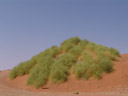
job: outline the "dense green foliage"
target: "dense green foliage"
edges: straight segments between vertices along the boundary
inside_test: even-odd
[[[31,68],[35,66],[36,63],[37,65],[37,61],[35,57],[32,57],[32,59],[25,62],[21,62],[18,66],[14,67],[12,71],[11,69],[11,71],[10,75],[9,75],[11,79],[15,78],[16,76],[21,75],[28,74],[29,73]]]
[[[53,58],[49,56],[46,56],[42,58],[41,61],[39,61],[37,65],[31,70],[29,77],[27,81],[28,86],[29,85],[33,84],[36,88],[40,87],[40,86],[45,84],[48,78],[51,68],[52,64],[54,63],[54,59]]]
[[[99,79],[101,78],[103,73],[109,73],[113,71],[113,63],[112,61],[116,60],[116,58],[120,56],[120,54],[117,50],[113,48],[109,48],[102,45],[96,45],[96,44],[85,39],[83,40],[81,40],[77,37],[72,37],[74,38],[70,38],[61,43],[60,47],[54,46],[51,47],[33,57],[29,60],[21,63],[12,69],[9,76],[12,79],[22,75],[27,74],[29,75],[27,82],[28,85],[32,85],[37,88],[38,88],[46,83],[48,80],[53,83],[61,83],[67,80],[69,75],[70,75],[71,70],[73,72],[76,78],[80,79],[84,79],[95,78]]]

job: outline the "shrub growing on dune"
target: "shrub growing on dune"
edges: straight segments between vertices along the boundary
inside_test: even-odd
[[[87,45],[89,42],[88,40],[84,39],[85,40],[81,40],[78,44],[79,47],[81,47],[81,49],[85,49]]]
[[[19,75],[21,75],[28,74],[32,67],[34,67],[37,63],[36,57],[32,57],[32,59],[25,62],[20,63],[19,65],[13,68],[9,75],[10,78],[12,79]]]
[[[115,61],[117,58],[117,56],[116,56],[110,52],[108,51],[105,52],[106,58],[107,56],[110,60]]]
[[[74,38],[70,38],[66,40],[62,43],[61,42],[61,46],[62,46],[68,43],[76,45],[81,41],[80,38],[76,37],[72,37]]]
[[[92,63],[89,68],[88,71],[90,77],[93,77],[97,79],[100,79],[102,74],[102,71],[99,65],[95,63]]]
[[[116,56],[120,56],[120,55],[119,51],[114,48],[110,47],[112,48],[109,48],[109,50],[112,54]]]
[[[60,49],[65,52],[68,52],[72,47],[73,49],[73,45],[70,43],[66,43],[62,45],[61,45]]]
[[[52,70],[51,68],[50,81],[53,83],[61,83],[67,80],[68,73],[68,69],[70,69],[66,66],[62,64],[64,63],[60,61],[56,62],[53,64]]]
[[[67,77],[69,72],[68,71],[71,66],[74,65],[75,61],[75,57],[74,59],[73,55],[69,54],[62,54],[59,58],[52,66],[50,77],[50,81],[53,83],[59,83],[63,82],[67,80]]]
[[[101,78],[103,73],[109,73],[113,71],[113,63],[112,61],[116,60],[116,58],[120,56],[120,54],[117,50],[113,48],[109,48],[102,45],[96,45],[96,44],[85,39],[84,40],[80,40],[78,37],[74,37],[66,40],[62,43],[61,43],[60,47],[56,46],[52,46],[52,47],[47,49],[33,57],[29,60],[21,63],[12,69],[9,75],[10,78],[12,79],[18,76],[25,75],[23,74],[28,74],[29,76],[27,80],[27,84],[29,85],[33,85],[36,88],[38,88],[44,85],[45,85],[48,80],[53,83],[57,83],[58,84],[66,81],[71,71],[72,71],[76,78],[81,79],[97,78],[97,79]]]
[[[94,52],[98,55],[99,55],[107,51],[108,49],[108,48],[102,45],[96,45],[96,48],[95,46]]]
[[[77,46],[73,48],[68,52],[77,58],[78,57],[79,57],[83,50],[78,46]]]
[[[91,60],[92,60],[93,57],[92,56],[90,52],[88,51],[83,51],[80,57],[79,56],[80,60],[80,61]]]
[[[40,64],[39,65],[35,67],[32,71],[32,73],[30,73],[30,75],[27,81],[28,86],[29,85],[32,85],[37,88],[38,88],[46,83],[49,73],[49,70],[48,72],[46,67],[41,67],[39,66]]]
[[[70,38],[66,40],[62,43],[61,44],[60,48],[65,52],[67,52],[68,51],[80,42],[80,39],[77,37],[72,37],[74,38]]]
[[[57,58],[55,57],[59,54],[60,50],[57,46],[52,46],[51,49],[51,55],[53,58]]]
[[[84,54],[82,62],[79,62],[73,66],[72,71],[73,69],[73,72],[77,78],[81,78],[86,79],[90,78],[90,77],[96,73],[94,72],[98,70],[94,69],[97,67],[95,65],[94,67],[95,61],[95,60],[88,52]]]
[[[62,54],[56,62],[60,61],[59,62],[59,63],[64,65],[68,67],[70,67],[76,62],[75,57],[71,54],[69,54],[65,53],[67,54]]]
[[[75,77],[80,79],[80,78],[84,79],[88,79],[89,78],[89,74],[87,72],[88,69],[90,65],[91,64],[85,63],[80,62],[76,64],[72,67],[73,72],[75,75]]]
[[[109,60],[111,59],[105,58],[100,58],[99,63],[99,65],[103,72],[109,73],[113,71],[113,65],[111,61]]]
[[[39,53],[38,55],[37,53],[37,61],[39,62],[41,60],[43,60],[41,59],[47,56],[52,56],[51,53],[51,51],[49,47],[48,49],[44,50],[44,51]]]
[[[33,85],[37,88],[45,84],[48,78],[51,68],[52,64],[54,63],[54,59],[52,57],[48,56],[44,57],[43,57],[33,69],[32,69],[28,79],[27,82],[28,85]]]
[[[90,54],[86,53],[82,62],[75,64],[72,69],[73,69],[73,72],[77,78],[80,78],[87,79],[91,77],[97,78],[97,79],[101,78],[101,76],[103,72],[108,73],[112,72],[113,70],[113,65],[109,58],[105,58],[104,56],[102,57],[98,56],[95,60]]]
[[[95,47],[95,43],[91,42],[90,41],[86,47],[86,49],[93,51],[94,51]]]

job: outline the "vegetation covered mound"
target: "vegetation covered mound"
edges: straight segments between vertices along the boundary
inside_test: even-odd
[[[97,78],[97,79],[101,78],[102,74],[105,73],[109,73],[113,71],[113,65],[112,61],[116,60],[117,57],[121,55],[120,54],[116,49],[112,48],[108,48],[104,46],[100,45],[96,45],[96,44],[85,39],[83,40],[81,40],[77,37],[73,37],[66,40],[62,43],[61,43],[60,47],[54,46],[51,47],[33,57],[29,60],[21,63],[12,69],[9,76],[12,79],[18,76],[29,74],[29,76],[27,80],[27,84],[30,85],[32,85],[37,88],[44,85],[48,81],[52,82],[53,83],[61,83],[67,80],[68,75],[70,75],[70,70],[74,74],[76,78],[81,79]]]

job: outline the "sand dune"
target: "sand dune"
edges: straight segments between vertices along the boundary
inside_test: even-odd
[[[15,78],[14,80],[9,80],[8,78],[9,70],[0,72],[0,96],[75,96],[77,95],[72,93],[77,90],[80,94],[77,96],[128,96],[128,54],[123,54],[121,58],[118,58],[118,60],[114,62],[114,72],[113,72],[109,74],[104,74],[102,78],[103,79],[98,80],[94,79],[86,80],[76,80],[72,73],[66,82],[58,85],[52,84],[49,82],[44,86],[38,89],[36,89],[31,86],[26,86],[26,80],[28,76],[27,75]]]

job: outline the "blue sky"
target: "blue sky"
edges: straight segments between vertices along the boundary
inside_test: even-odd
[[[128,53],[128,43],[127,45],[128,39],[128,1],[126,0],[0,0],[0,70],[8,69],[13,67],[19,63],[19,62],[27,60],[33,56],[47,48],[48,48],[53,45],[58,45],[64,40],[70,37],[77,36],[83,39],[85,38],[98,44],[102,44],[109,47],[111,46],[119,50],[122,54],[127,53]]]

